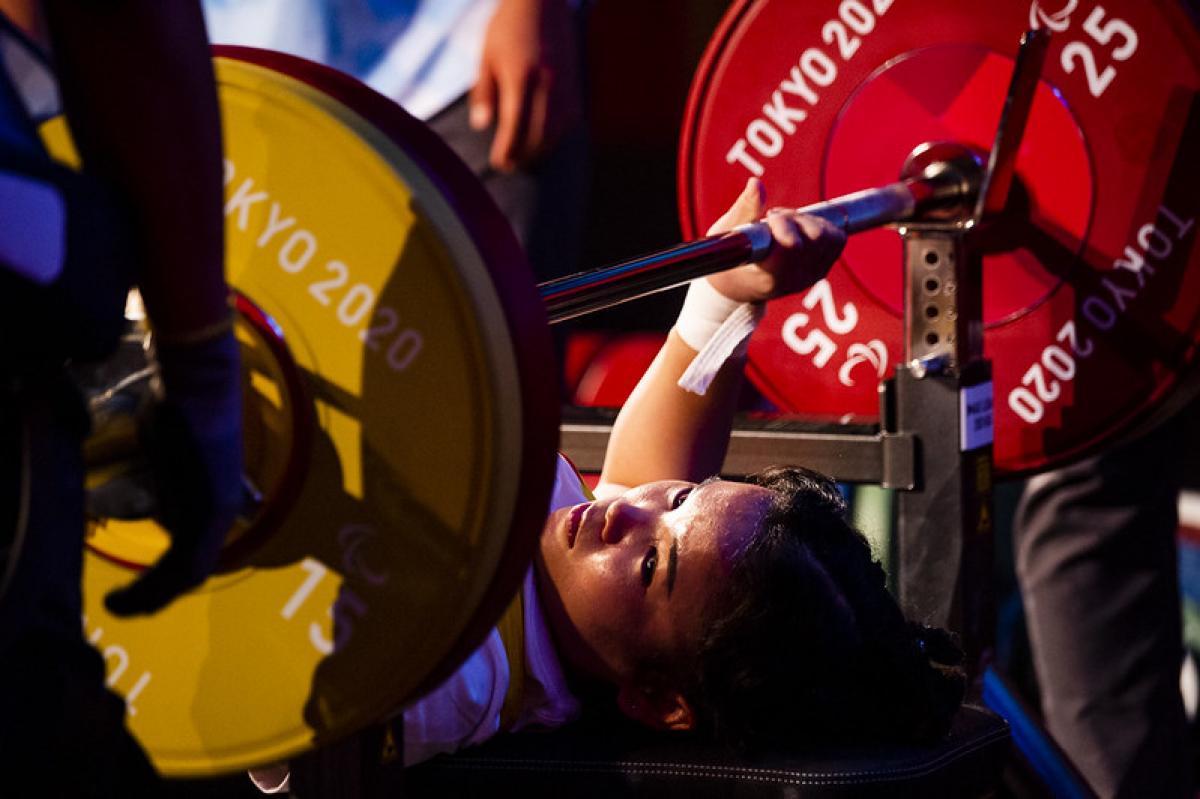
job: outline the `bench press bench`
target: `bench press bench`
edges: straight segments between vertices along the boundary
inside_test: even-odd
[[[452,756],[442,756],[403,772],[399,794],[408,797],[498,796],[553,797],[775,797],[798,799],[841,797],[983,797],[992,795],[1010,751],[1010,731],[1005,721],[984,707],[967,704],[960,711],[947,738],[929,747],[896,746],[846,747],[774,753],[753,757],[739,757],[712,745],[655,733],[629,725],[595,725],[584,721],[552,733],[532,732],[503,736]]]

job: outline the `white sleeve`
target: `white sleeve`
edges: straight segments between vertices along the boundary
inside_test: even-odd
[[[249,778],[261,792],[269,794],[283,793],[288,791],[290,787],[290,771],[287,763],[278,763],[249,770]]]
[[[499,731],[501,713],[509,684],[509,666],[503,644],[497,631],[493,629],[486,640],[453,675],[432,692],[404,710],[404,765],[410,766],[442,753],[448,753],[489,739]]]

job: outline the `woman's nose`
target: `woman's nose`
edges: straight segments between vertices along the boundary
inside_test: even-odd
[[[644,530],[648,530],[652,523],[653,512],[623,499],[618,499],[610,505],[605,515],[605,523],[601,535],[601,540],[608,545],[618,544],[627,537],[638,534]]]

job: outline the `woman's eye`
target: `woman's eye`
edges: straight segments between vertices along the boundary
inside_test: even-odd
[[[648,587],[651,583],[657,566],[657,551],[655,547],[650,547],[643,559],[641,569],[641,576],[644,587]]]
[[[689,487],[681,490],[674,495],[671,502],[671,509],[673,510],[679,508],[684,502],[690,494],[693,489]]]

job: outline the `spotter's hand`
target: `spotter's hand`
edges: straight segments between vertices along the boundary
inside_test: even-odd
[[[203,582],[216,565],[223,542],[245,497],[242,480],[241,381],[239,347],[231,330],[206,340],[180,345],[159,345],[158,354],[165,397],[155,409],[145,432],[146,446],[153,470],[158,520],[171,534],[171,545],[158,561],[132,583],[109,593],[104,604],[113,615],[126,616],[154,613]]]
[[[489,154],[489,165],[503,172],[510,172],[536,161],[582,119],[582,102],[577,93],[575,38],[569,4],[563,0],[501,0],[489,24],[485,36],[479,73],[469,96],[470,125],[480,131],[495,123],[495,132]]]
[[[746,265],[708,276],[709,283],[723,295],[738,302],[758,302],[805,290],[825,276],[843,249],[846,237],[841,229],[826,220],[785,209],[773,209],[765,214],[765,191],[761,181],[752,177],[748,181],[742,193],[728,210],[710,228],[709,235],[725,232],[739,225],[762,219],[767,223],[774,240],[770,254],[760,263]]]

